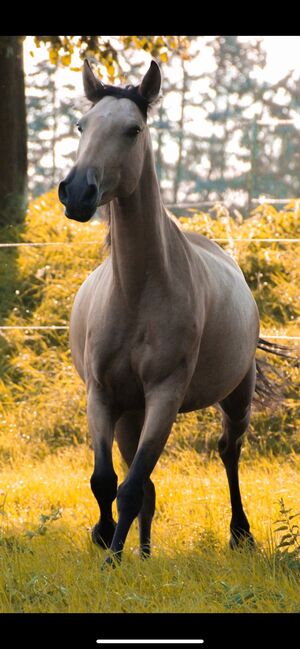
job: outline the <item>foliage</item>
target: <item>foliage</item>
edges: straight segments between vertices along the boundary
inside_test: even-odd
[[[181,219],[184,229],[196,231],[214,239],[229,239],[225,247],[235,258],[244,272],[247,282],[251,289],[257,302],[264,328],[272,327],[275,333],[276,325],[287,326],[296,322],[300,315],[297,286],[298,270],[295,259],[299,250],[299,241],[279,243],[275,239],[299,239],[299,212],[300,206],[298,201],[292,201],[283,211],[278,211],[270,205],[265,204],[258,207],[251,213],[251,217],[244,220],[237,210],[232,217],[224,206],[218,204],[213,208],[212,212],[216,219],[205,213],[196,214],[193,218]],[[264,243],[259,239],[273,239]]]
[[[281,564],[300,571],[300,528],[295,519],[299,518],[300,514],[299,512],[293,513],[292,508],[286,508],[283,498],[279,498],[279,508],[280,518],[275,521],[274,525],[280,526],[274,530],[276,534],[280,533],[280,542],[276,544],[277,558]]]
[[[135,36],[119,36],[118,38],[99,36],[39,36],[34,39],[38,47],[42,41],[48,48],[50,61],[54,64],[60,63],[66,66],[72,66],[72,69],[76,69],[72,64],[72,58],[75,48],[79,49],[80,56],[82,59],[86,57],[92,57],[99,62],[108,75],[111,82],[117,75],[122,76],[123,72],[119,54],[119,49],[133,49],[137,50],[141,49],[147,52],[155,58],[159,58],[163,62],[167,62],[170,51],[176,50],[184,57],[188,57],[189,38],[184,36]]]
[[[104,258],[107,252],[103,244],[107,230],[105,223],[93,222],[82,224],[66,220],[54,190],[32,202],[28,212],[25,231],[21,226],[3,229],[2,240],[48,242],[46,247],[12,248],[0,249],[0,256],[3,272],[0,287],[0,324],[28,326],[28,330],[3,330],[0,337],[0,388],[2,395],[2,416],[3,432],[0,436],[0,463],[13,462],[20,456],[44,457],[50,450],[55,451],[62,446],[85,443],[88,438],[85,409],[86,405],[85,389],[74,368],[69,352],[67,327],[73,298],[83,280]],[[291,204],[284,213],[266,205],[257,209],[248,220],[242,221],[237,213],[233,218],[223,207],[216,205],[212,215],[201,213],[181,219],[183,229],[199,231],[211,238],[226,239],[228,243],[220,243],[239,261],[259,306],[262,324],[261,332],[269,334],[296,335],[299,306],[297,299],[297,268],[295,261],[300,244],[259,243],[256,238],[296,238],[299,218],[299,204]],[[293,382],[286,391],[286,404],[267,414],[263,412],[253,414],[252,423],[248,437],[247,451],[282,453],[300,448],[299,434],[297,430],[297,402],[298,386],[297,369],[290,363],[271,358],[272,364]],[[221,415],[212,408],[206,410],[179,416],[166,451],[175,454],[182,448],[193,448],[210,456],[215,456],[221,423]],[[60,326],[66,328],[41,331],[31,330],[29,326]],[[52,245],[59,242],[67,245]]]

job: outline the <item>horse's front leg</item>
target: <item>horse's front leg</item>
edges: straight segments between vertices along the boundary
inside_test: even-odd
[[[117,476],[114,470],[112,460],[112,448],[114,433],[114,429],[117,416],[107,404],[103,394],[97,385],[93,384],[88,388],[88,404],[87,411],[89,428],[93,444],[95,461],[93,473],[91,477],[91,488],[100,508],[100,518],[98,523],[94,527],[92,531],[92,540],[98,545],[103,548],[110,546],[114,533],[116,525],[112,515],[112,503],[116,496],[117,490]]]
[[[112,564],[114,559],[120,560],[127,535],[134,518],[138,516],[141,509],[144,497],[144,491],[150,476],[163,450],[183,397],[175,390],[176,397],[174,393],[174,387],[171,383],[169,387],[161,385],[146,396],[145,419],[136,453],[126,478],[119,488],[117,494],[117,505],[119,517],[117,526],[112,541],[111,547],[114,557],[108,557],[106,562]]]

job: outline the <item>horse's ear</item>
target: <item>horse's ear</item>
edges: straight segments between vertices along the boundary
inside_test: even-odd
[[[86,96],[88,100],[94,103],[98,102],[105,94],[105,90],[104,86],[99,79],[96,78],[93,72],[90,64],[87,58],[84,60],[83,75],[83,79],[84,91]]]
[[[158,97],[160,91],[161,81],[161,74],[160,69],[157,63],[152,59],[149,69],[145,75],[139,87],[139,93],[150,103],[154,102]]]

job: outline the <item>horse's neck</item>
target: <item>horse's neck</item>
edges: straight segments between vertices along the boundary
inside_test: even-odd
[[[139,298],[149,276],[153,282],[156,277],[159,282],[167,281],[169,276],[169,219],[162,204],[150,140],[145,156],[144,165],[140,180],[136,189],[129,197],[116,199],[112,202],[111,217],[111,238],[112,260],[115,284],[122,293],[128,303],[134,304]]]

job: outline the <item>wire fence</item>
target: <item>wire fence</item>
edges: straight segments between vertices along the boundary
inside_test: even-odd
[[[211,201],[202,201],[190,203],[186,202],[178,203],[166,203],[165,207],[172,209],[188,209],[192,210],[202,206],[210,207],[209,206],[218,204],[219,205],[225,206],[229,204],[227,201],[217,200]],[[250,202],[262,205],[266,203],[269,204],[289,204],[295,201],[295,211],[299,210],[300,199],[294,197],[290,198],[269,199],[266,195],[262,195],[257,198],[252,198]]]
[[[80,241],[62,242],[56,241],[54,242],[20,242],[0,243],[0,248],[23,247],[35,247],[58,246],[70,246],[77,245],[81,246],[96,245],[101,245],[100,241]],[[300,243],[300,238],[278,238],[212,238],[209,240],[220,243],[245,242],[252,243],[250,242],[271,243]]]
[[[80,245],[78,246],[101,245],[99,241],[54,241],[50,242],[6,242],[0,243],[0,248],[28,247],[67,246]],[[300,242],[300,238],[230,238],[212,238],[211,240],[218,243],[271,243],[291,244]],[[66,325],[1,325],[0,331],[23,330],[25,333],[29,331],[66,331],[70,327]],[[261,334],[265,339],[300,340],[300,336],[296,336],[271,334]],[[171,204],[165,205],[170,208],[173,207],[194,209],[201,204],[217,204],[206,200],[205,202],[195,204]],[[296,199],[270,199],[268,203],[288,203]],[[261,199],[257,199],[257,202],[261,202]]]
[[[65,325],[40,325],[42,326],[36,325],[14,325],[10,326],[0,326],[0,331],[13,330],[20,330],[26,333],[32,331],[55,331],[60,330],[65,331],[69,330],[69,326]],[[280,335],[274,334],[274,335],[263,333],[260,335],[264,338],[268,339],[295,340],[300,340],[300,336]]]

